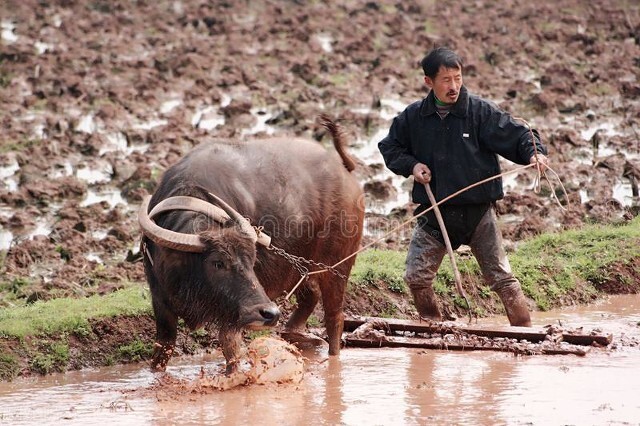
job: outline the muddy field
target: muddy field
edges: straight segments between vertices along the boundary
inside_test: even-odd
[[[336,118],[348,133],[352,151],[360,158],[358,173],[368,194],[367,243],[394,221],[411,213],[406,184],[393,179],[371,153],[398,109],[426,95],[418,62],[433,45],[448,45],[464,56],[466,86],[537,127],[549,147],[552,164],[568,193],[568,204],[556,182],[538,194],[531,190],[534,174],[527,172],[509,180],[507,197],[499,204],[504,234],[512,242],[551,229],[576,227],[586,222],[621,222],[638,214],[637,182],[640,178],[640,6],[630,1],[471,1],[440,3],[429,1],[245,1],[59,1],[9,0],[0,4],[0,211],[3,295],[0,307],[54,297],[105,294],[134,281],[145,281],[137,254],[139,238],[136,211],[142,197],[153,190],[161,172],[192,147],[213,137],[262,137],[277,133],[325,140],[314,119],[323,111]],[[407,234],[388,237],[378,245],[403,249]],[[558,208],[549,194],[557,191],[567,209]]]

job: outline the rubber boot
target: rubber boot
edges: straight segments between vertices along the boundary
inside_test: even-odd
[[[410,289],[413,295],[415,307],[421,318],[429,319],[435,321],[442,321],[442,314],[439,308],[433,288],[427,287],[428,288]]]
[[[510,285],[497,290],[497,292],[504,306],[511,326],[531,327],[531,319],[526,298],[523,293],[519,284],[514,285]]]

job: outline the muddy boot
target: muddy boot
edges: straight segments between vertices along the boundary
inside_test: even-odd
[[[429,288],[411,289],[413,295],[415,307],[421,318],[429,319],[435,321],[442,321],[443,318],[437,302],[435,293],[433,288],[427,287]]]
[[[497,290],[497,292],[504,306],[511,326],[516,326],[531,327],[531,319],[527,301],[519,285],[518,284],[514,285],[513,284]]]

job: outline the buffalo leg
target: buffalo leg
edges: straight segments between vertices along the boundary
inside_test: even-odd
[[[329,355],[338,355],[340,351],[342,334],[344,326],[344,321],[343,306],[346,284],[345,280],[339,279],[332,275],[327,274],[323,281],[321,286],[324,312],[325,314],[324,321],[328,339],[329,347]]]
[[[172,356],[177,336],[177,316],[173,314],[162,304],[154,301],[153,305],[156,322],[156,341],[154,345],[154,349],[151,362],[151,368],[155,371],[164,371],[168,362]]]
[[[309,282],[307,286],[305,286],[295,293],[297,306],[287,323],[285,329],[288,332],[303,332],[306,328],[306,323],[309,317],[313,312],[320,298],[320,294],[317,283],[314,280]]]
[[[235,373],[238,369],[238,365],[243,353],[243,345],[241,332],[234,328],[222,326],[219,332],[219,339],[222,349],[223,354],[226,360],[226,374]]]
[[[287,323],[284,330],[281,333],[281,337],[290,342],[295,344],[300,348],[326,345],[325,341],[319,337],[311,333],[306,332],[306,324],[309,317],[313,312],[320,298],[320,293],[318,285],[314,278],[305,286],[296,292],[296,300],[297,306]]]

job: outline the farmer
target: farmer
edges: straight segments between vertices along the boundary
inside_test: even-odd
[[[438,47],[428,53],[421,62],[424,73],[424,82],[430,90],[427,97],[411,104],[393,120],[388,135],[377,144],[388,168],[395,173],[406,177],[413,176],[412,200],[419,205],[414,214],[418,214],[431,207],[425,186],[429,184],[437,202],[476,182],[501,173],[497,155],[522,165],[534,163],[543,171],[547,164],[546,150],[536,130],[532,131],[490,102],[470,93],[463,84],[463,62],[456,53],[446,47]],[[495,179],[466,191],[441,205],[441,213],[454,251],[462,244],[469,245],[479,264],[484,278],[492,290],[498,294],[504,305],[510,324],[514,326],[532,326],[527,303],[519,282],[512,273],[505,251],[495,212],[495,201],[504,197],[501,179]],[[434,278],[446,252],[443,236],[433,209],[419,218],[411,239],[406,262],[405,281],[411,290],[416,308],[421,317],[434,320],[444,319],[433,289]]]

